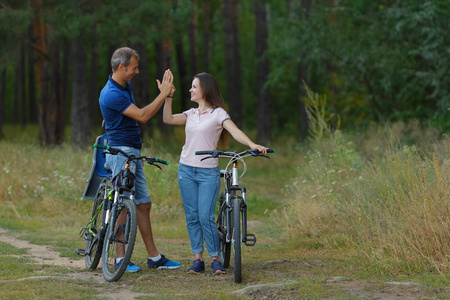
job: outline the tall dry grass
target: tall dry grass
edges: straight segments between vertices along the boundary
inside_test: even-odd
[[[298,159],[298,177],[287,187],[289,204],[284,212],[285,217],[281,222],[291,237],[306,235],[319,241],[323,247],[334,248],[342,247],[365,256],[369,260],[388,269],[404,270],[411,272],[430,270],[440,272],[450,270],[450,138],[446,136],[439,137],[434,130],[425,130],[415,123],[379,127],[362,135],[352,136],[338,130],[333,132],[321,120],[320,126],[313,126],[311,142],[304,155]],[[325,105],[316,94],[309,99],[308,105]],[[320,114],[310,115],[312,122],[317,122]],[[318,107],[309,112],[321,111]]]
[[[51,220],[62,225],[72,226],[80,221],[80,215],[88,217],[92,205],[92,201],[81,198],[91,169],[93,148],[77,149],[73,148],[67,143],[57,147],[41,147],[36,138],[36,128],[32,127],[26,130],[11,126],[5,129],[6,134],[0,142],[0,163],[2,167],[0,174],[0,206],[3,208],[0,213],[0,221],[6,222],[10,220],[34,221],[41,220],[42,226]],[[158,157],[169,161],[171,165],[163,167],[163,171],[147,165],[144,169],[149,185],[149,190],[154,203],[153,215],[168,221],[178,219],[183,214],[176,177],[178,157],[151,143],[147,143],[141,152],[146,155]]]

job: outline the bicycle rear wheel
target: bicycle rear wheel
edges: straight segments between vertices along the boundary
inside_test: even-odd
[[[103,247],[102,270],[105,279],[111,282],[119,280],[125,271],[131,257],[135,242],[137,227],[137,218],[135,204],[130,200],[121,200],[123,202],[113,207],[110,220],[107,228]],[[119,263],[115,262],[117,258],[122,258]]]
[[[241,237],[240,214],[240,201],[239,197],[234,197],[232,200],[232,214],[233,234],[232,241],[234,256],[234,278],[236,283],[241,282]]]
[[[226,241],[227,227],[228,226],[226,218],[226,203],[225,194],[223,191],[220,196],[219,205],[219,211],[217,221],[220,242],[219,257],[222,264],[224,268],[229,267],[230,259],[231,247],[231,243]]]
[[[85,264],[87,269],[94,270],[96,269],[100,261],[102,250],[104,234],[105,234],[104,229],[102,233],[103,207],[103,203],[105,196],[105,192],[108,184],[105,180],[101,186],[95,198],[91,216],[91,221],[86,230],[84,237],[86,239],[85,260]]]

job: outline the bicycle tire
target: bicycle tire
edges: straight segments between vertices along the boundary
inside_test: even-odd
[[[120,203],[113,207],[110,220],[107,227],[103,248],[102,266],[102,270],[105,280],[112,282],[119,280],[125,271],[131,257],[135,242],[137,229],[137,219],[136,208],[133,202],[129,199],[125,199]],[[123,211],[126,215],[126,219],[124,223],[118,226],[119,216]],[[124,257],[118,267],[115,262],[118,257]]]
[[[91,270],[95,270],[99,264],[102,252],[103,240],[105,234],[104,229],[102,232],[103,210],[103,203],[105,195],[105,190],[107,187],[107,183],[108,182],[104,181],[101,186],[98,192],[94,201],[89,227],[86,231],[85,236],[86,241],[85,258],[85,264],[87,269]]]
[[[219,247],[219,257],[222,264],[224,268],[228,268],[230,263],[231,243],[226,241],[227,226],[228,226],[226,218],[225,198],[225,194],[223,191],[220,196],[219,205],[219,211],[217,221],[219,236],[220,243]]]
[[[232,216],[233,222],[232,220],[233,226],[233,235],[232,240],[234,256],[234,279],[236,283],[241,283],[241,237],[240,214],[240,198],[236,196],[236,197],[232,198],[232,209],[233,209],[232,213],[233,217]]]

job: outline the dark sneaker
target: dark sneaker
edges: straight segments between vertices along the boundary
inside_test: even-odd
[[[204,261],[199,260],[201,259],[196,259],[193,264],[191,268],[189,268],[187,273],[192,274],[197,274],[205,270],[205,266]]]
[[[219,260],[213,260],[212,264],[211,265],[213,270],[213,274],[216,275],[222,274],[226,274],[226,271],[222,264]]]
[[[149,269],[176,269],[180,267],[181,265],[181,263],[172,261],[166,258],[165,256],[161,254],[161,258],[157,261],[156,262],[150,259],[147,260],[147,264]]]
[[[141,268],[137,266],[133,263],[130,261],[127,266],[126,271],[129,272],[140,272],[141,270]],[[115,262],[115,267],[117,270],[120,266],[122,262],[121,260],[119,263]]]

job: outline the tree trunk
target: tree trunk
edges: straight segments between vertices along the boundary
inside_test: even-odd
[[[195,0],[190,0],[193,2],[194,8],[190,25],[189,26],[189,50],[190,68],[190,72],[191,78],[198,73],[198,62],[197,39],[197,33],[198,17],[196,12],[197,10],[197,1]]]
[[[63,102],[61,85],[58,77],[60,76],[58,59],[59,61],[59,54],[55,58],[56,53],[56,49],[52,49],[52,56],[56,60],[42,64],[40,74],[42,75],[41,84],[39,91],[39,114],[40,136],[40,141],[42,145],[58,145],[62,143],[65,127],[65,112],[62,112],[62,101]],[[56,48],[59,50],[57,46],[52,46],[52,48]],[[51,82],[51,95],[49,88]]]
[[[208,73],[209,73],[210,50],[210,21],[209,17],[210,15],[210,11],[209,0],[204,0],[203,3],[203,8],[204,36],[204,52],[203,56],[204,62],[204,71]]]
[[[40,141],[42,145],[46,145],[50,143],[50,136],[49,129],[47,125],[48,116],[50,112],[47,108],[49,105],[46,103],[49,102],[49,87],[48,89],[49,80],[48,61],[47,60],[39,62],[39,68],[38,72],[39,76],[39,98],[38,96],[39,104],[39,119],[40,137]]]
[[[62,66],[60,74],[61,80],[60,85],[61,83],[61,102],[60,113],[63,118],[61,118],[61,124],[65,129],[66,121],[66,114],[69,96],[69,78],[70,73],[69,69],[71,56],[71,43],[67,40],[63,40],[62,61]]]
[[[189,106],[190,92],[189,94],[190,85],[192,78],[187,72],[186,66],[186,62],[185,57],[183,44],[181,40],[178,40],[176,44],[176,53],[178,65],[178,70],[180,79],[180,83],[177,88],[177,92],[181,98],[180,102],[181,104],[181,111],[187,110]]]
[[[91,46],[90,51],[91,55],[90,64],[90,79],[88,84],[89,86],[88,98],[89,106],[89,112],[90,120],[89,124],[91,129],[93,129],[97,132],[100,132],[102,121],[100,118],[101,114],[99,105],[98,101],[99,97],[99,88],[98,81],[99,57],[98,52],[99,50],[97,44]]]
[[[258,116],[257,137],[258,144],[270,144],[272,135],[271,126],[271,115],[270,106],[271,100],[269,90],[264,86],[268,80],[269,72],[269,61],[266,55],[268,47],[267,12],[267,5],[263,4],[258,0],[255,0],[255,10],[256,32],[257,71]]]
[[[155,43],[157,72],[157,78],[161,81],[164,73],[166,69],[171,69],[171,42],[169,37],[166,37],[162,43],[160,42]],[[168,137],[171,133],[169,125],[164,124],[163,119],[163,111],[161,108],[156,115],[158,128],[163,138]],[[155,96],[159,93],[159,89],[155,95]]]
[[[6,93],[6,68],[4,65],[1,70],[1,74],[0,81],[1,82],[0,87],[0,142],[2,139],[2,127],[6,120],[5,119],[6,114],[5,113]]]
[[[189,90],[191,85],[192,77],[188,68],[188,63],[186,60],[186,56],[184,48],[183,37],[185,34],[185,32],[178,32],[175,35],[175,49],[176,57],[178,68],[178,74],[177,81],[179,77],[179,83],[176,82],[175,85],[177,89],[175,96],[178,99],[179,96],[179,100],[181,112],[187,110],[190,105],[190,95]],[[180,10],[179,1],[174,1],[174,10]],[[176,105],[173,110],[177,111]],[[174,101],[175,105],[178,101]]]
[[[30,42],[27,48],[28,72],[28,91],[29,103],[28,107],[29,107],[28,113],[29,113],[28,119],[31,124],[38,124],[38,112],[36,100],[36,83],[35,62],[35,58],[33,45],[35,42],[35,38],[33,32],[33,26],[30,26],[29,35]]]
[[[59,61],[60,57],[58,44],[55,40],[50,47],[50,54],[47,50],[47,36],[48,30],[45,24],[38,18],[33,19],[33,33],[36,38],[35,51],[36,62],[39,93],[39,115],[40,141],[42,145],[56,145],[61,143],[63,138],[64,133],[65,119],[64,100],[62,96],[62,89],[60,81],[60,66]],[[35,11],[40,12],[40,7],[41,3],[38,1],[32,1]]]
[[[47,29],[44,23],[38,17],[34,17],[32,24],[32,31],[35,59],[35,66],[37,71],[38,97],[38,111],[39,133],[40,143],[44,145],[48,143],[49,139],[49,135],[46,122],[48,112],[46,110],[46,103],[48,100],[48,84],[49,80],[48,69],[48,60],[46,40],[47,36]],[[38,0],[32,0],[31,3],[36,14],[40,15],[42,3]]]
[[[237,17],[237,0],[224,0],[225,39],[225,59],[226,71],[227,85],[226,89],[229,106],[229,113],[232,119],[238,126],[242,126],[242,110],[241,87],[241,77],[240,62],[238,38]]]
[[[66,121],[66,99],[64,96],[64,88],[61,74],[60,55],[60,51],[59,42],[53,41],[51,45],[51,75],[51,83],[52,95],[51,100],[49,104],[49,109],[51,105],[52,114],[50,120],[48,120],[50,131],[51,129],[51,139],[50,141],[52,145],[58,145],[62,143],[64,137]]]
[[[18,117],[19,105],[20,97],[19,92],[20,86],[20,74],[21,70],[20,67],[20,63],[16,63],[15,65],[14,74],[14,93],[12,111],[12,117],[11,124],[16,125],[18,121]]]
[[[298,122],[298,133],[301,140],[304,141],[307,139],[309,130],[309,122],[305,106],[301,99],[306,96],[306,92],[304,88],[304,84],[308,84],[308,65],[306,61],[305,49],[301,54],[300,65],[298,71],[298,108],[299,117]],[[309,11],[311,6],[311,0],[299,0],[300,9],[300,13],[299,18],[308,18]]]
[[[20,78],[19,89],[19,97],[20,101],[19,114],[20,125],[23,129],[26,126],[27,118],[26,92],[26,76],[25,72],[26,58],[25,45],[24,41],[20,41],[20,56],[19,61],[21,62],[17,65],[20,65],[20,70],[19,74]]]
[[[149,104],[153,100],[150,96],[149,87],[150,82],[149,79],[148,63],[148,59],[146,47],[142,42],[137,42],[133,44],[130,47],[137,51],[140,57],[139,64],[139,74],[133,77],[132,86],[133,93],[137,107],[141,108]],[[151,134],[151,126],[147,126],[146,124],[139,124],[141,131],[141,135],[143,139],[146,133],[146,129],[150,129]]]
[[[90,143],[90,125],[89,118],[90,114],[89,107],[90,109],[88,94],[88,85],[86,76],[87,72],[87,51],[85,46],[79,39],[71,45],[72,63],[72,94],[71,117],[72,139],[72,147],[83,147]]]

